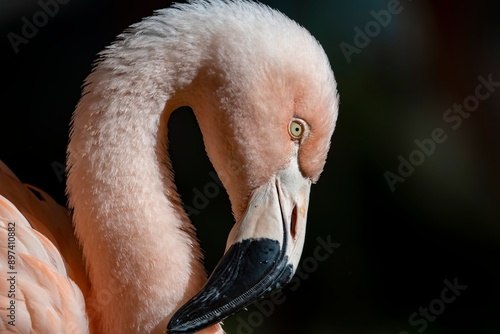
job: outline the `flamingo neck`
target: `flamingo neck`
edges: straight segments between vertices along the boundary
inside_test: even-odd
[[[103,53],[103,57],[87,80],[83,96],[75,111],[68,153],[68,192],[70,205],[74,210],[74,223],[77,236],[81,243],[92,291],[87,299],[90,321],[96,332],[109,333],[162,333],[170,317],[177,308],[200,289],[205,280],[205,274],[200,260],[201,256],[193,229],[181,205],[173,183],[167,151],[167,123],[171,112],[178,106],[180,91],[192,93],[188,87],[198,72],[200,61],[197,53],[191,49],[191,57],[180,56],[187,50],[175,54],[176,47],[165,44],[165,37],[158,41],[154,30],[150,35],[120,41]]]

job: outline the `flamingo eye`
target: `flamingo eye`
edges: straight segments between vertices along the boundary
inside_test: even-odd
[[[293,119],[290,123],[289,130],[290,136],[294,139],[300,139],[303,135],[305,130],[303,122],[296,119]]]

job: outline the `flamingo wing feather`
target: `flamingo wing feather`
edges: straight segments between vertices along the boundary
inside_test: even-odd
[[[59,246],[63,244],[61,237],[75,238],[71,235],[66,235],[66,230],[71,231],[71,224],[67,212],[46,194],[34,188],[39,193],[35,194],[28,185],[22,184],[4,164],[0,164],[0,231],[1,237],[0,252],[8,261],[0,261],[0,308],[3,314],[0,324],[0,332],[21,333],[89,333],[84,297],[81,289],[71,277],[85,281],[80,275],[81,268],[77,267],[73,269],[68,263],[82,262],[75,253],[75,259],[63,258]],[[66,255],[71,254],[71,247],[66,246]]]

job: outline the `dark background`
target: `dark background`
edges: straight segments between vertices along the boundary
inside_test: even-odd
[[[303,254],[304,275],[285,291],[286,300],[272,310],[250,309],[226,320],[227,333],[401,333],[500,333],[499,306],[500,176],[499,127],[500,86],[455,130],[442,119],[446,110],[474,95],[481,76],[500,83],[500,27],[493,1],[459,1],[401,0],[400,11],[347,61],[340,47],[342,42],[355,46],[355,26],[363,30],[375,18],[370,12],[388,9],[386,1],[262,1],[283,12],[307,28],[324,46],[336,75],[341,101],[339,118],[326,168],[319,182],[312,190],[308,224],[308,236]],[[15,52],[7,37],[10,31],[20,35],[24,16],[30,21],[42,7],[34,0],[9,0],[0,4],[2,77],[0,123],[0,157],[22,180],[47,190],[60,204],[65,204],[63,166],[71,114],[80,96],[82,82],[89,72],[96,54],[127,26],[157,9],[169,6],[170,1],[146,1],[127,3],[120,1],[72,0],[60,5],[57,13]],[[210,164],[204,153],[199,131],[191,113],[185,110],[175,114],[170,126],[176,180],[186,205],[194,205],[194,195],[212,181]],[[232,221],[227,197],[222,190],[192,217],[206,252],[207,266],[210,271],[222,253]],[[415,140],[426,140],[437,127],[443,129],[446,137],[422,163],[392,191],[384,175],[388,171],[397,174],[401,156],[407,160],[416,148]],[[467,286],[455,300],[439,310],[439,302],[446,280]],[[439,314],[424,327],[421,321],[414,326],[408,321],[411,314],[431,305]],[[313,257],[319,238],[341,244],[326,260]]]

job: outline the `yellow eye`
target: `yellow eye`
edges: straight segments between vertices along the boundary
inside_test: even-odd
[[[292,120],[289,127],[289,132],[292,137],[292,138],[297,139],[301,138],[304,132],[304,126],[301,121],[296,120]]]

